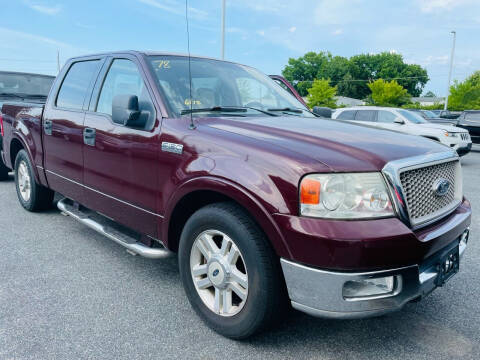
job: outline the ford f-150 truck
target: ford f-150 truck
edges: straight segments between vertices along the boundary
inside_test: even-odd
[[[44,106],[3,104],[4,139],[2,156],[8,167],[14,169],[18,199],[25,210],[36,211],[51,207],[54,191],[63,195],[57,206],[63,212],[125,247],[129,253],[158,259],[177,252],[181,277],[189,302],[204,321],[222,335],[238,339],[252,335],[280,317],[282,306],[291,304],[295,309],[317,316],[331,318],[355,318],[380,315],[397,310],[410,301],[419,300],[456,274],[469,237],[471,208],[462,191],[462,174],[458,155],[453,150],[429,140],[334,120],[318,121],[311,112],[267,76],[250,67],[226,61],[153,52],[116,52],[69,59],[56,79]]]

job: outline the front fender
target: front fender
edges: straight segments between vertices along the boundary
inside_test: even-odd
[[[170,198],[165,209],[162,230],[161,228],[162,236],[168,248],[168,231],[171,217],[177,203],[185,196],[193,192],[202,190],[216,192],[230,198],[238,203],[250,213],[265,233],[277,254],[282,257],[291,258],[291,253],[284,237],[278,226],[269,212],[261,201],[262,194],[254,194],[249,191],[235,182],[214,176],[202,176],[187,180],[177,188]]]

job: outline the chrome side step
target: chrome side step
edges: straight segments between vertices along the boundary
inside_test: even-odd
[[[137,254],[144,257],[154,259],[165,258],[170,256],[173,254],[169,250],[163,247],[159,248],[149,247],[139,242],[135,237],[134,233],[123,229],[119,226],[115,226],[114,222],[95,212],[87,209],[79,209],[70,199],[64,198],[58,202],[57,206],[62,213],[69,216],[126,248],[128,253],[135,255]]]

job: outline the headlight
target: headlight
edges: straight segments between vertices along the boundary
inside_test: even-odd
[[[444,135],[448,137],[458,137],[458,135],[459,134],[455,133],[444,131]]]
[[[380,173],[352,173],[348,174],[318,174],[308,175],[303,178],[300,184],[300,213],[304,216],[327,218],[348,219],[371,218],[393,216],[394,212],[384,179]]]

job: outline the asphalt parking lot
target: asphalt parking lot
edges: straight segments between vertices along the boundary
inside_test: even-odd
[[[314,318],[292,311],[277,328],[244,342],[237,342],[223,338],[207,328],[193,312],[184,294],[177,269],[177,259],[151,260],[129,255],[123,248],[55,210],[40,214],[32,214],[23,210],[17,201],[13,181],[0,183],[0,359],[157,359],[162,358],[215,359],[260,359],[273,358],[302,359],[480,359],[480,213],[475,211],[480,203],[480,148],[463,158],[465,195],[471,200],[474,210],[469,247],[461,265],[461,272],[447,284],[419,303],[408,304],[402,311],[379,318],[349,321],[333,321]]]

